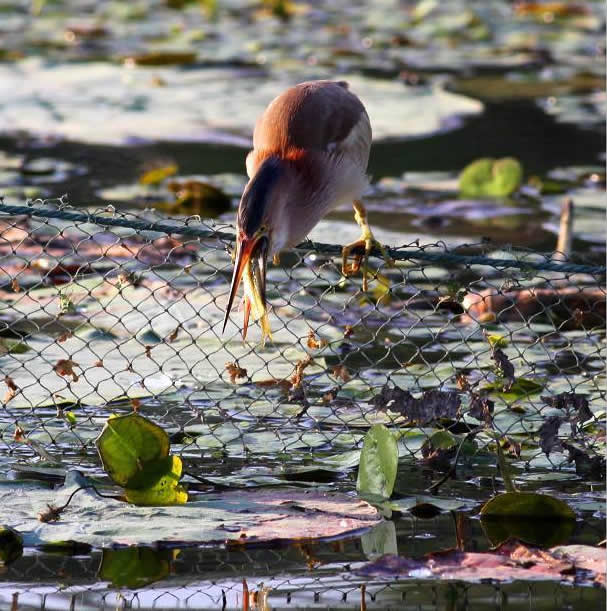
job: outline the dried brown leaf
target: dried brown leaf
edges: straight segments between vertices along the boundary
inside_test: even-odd
[[[310,330],[308,334],[307,340],[307,344],[308,348],[313,349],[322,349],[328,345],[328,341],[325,338],[317,339],[315,334],[313,330]]]
[[[508,392],[512,387],[515,381],[515,372],[514,367],[506,355],[501,348],[492,345],[492,357],[496,365],[496,369],[499,375],[504,379],[503,390],[504,392]]]
[[[248,378],[248,373],[246,369],[242,368],[233,362],[227,362],[225,365],[225,369],[229,376],[231,384],[235,384],[238,378]]]
[[[290,379],[293,388],[298,388],[302,385],[304,373],[304,370],[314,361],[308,354],[304,359],[297,361],[295,368],[295,372]]]
[[[79,365],[70,359],[62,359],[57,362],[54,367],[54,371],[59,375],[65,377],[71,376],[73,382],[77,382],[79,378],[75,371],[74,372],[74,367],[79,367]]]
[[[5,374],[4,382],[7,387],[7,390],[4,396],[3,401],[4,404],[8,403],[12,399],[18,394],[19,390],[13,379],[9,376]]]
[[[38,520],[45,523],[57,521],[65,507],[57,507],[51,504],[47,504],[47,510],[38,513]]]
[[[351,379],[351,375],[345,365],[341,364],[343,365],[338,365],[334,367],[332,371],[332,375],[336,378],[342,380],[345,384]]]

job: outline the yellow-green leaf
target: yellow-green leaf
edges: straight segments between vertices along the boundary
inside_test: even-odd
[[[121,486],[125,486],[148,464],[168,456],[170,443],[168,436],[162,428],[137,413],[132,413],[125,416],[112,417],[107,422],[96,443],[105,470],[114,482]]]
[[[460,194],[465,197],[505,197],[517,190],[521,183],[523,175],[522,165],[515,158],[505,158],[497,160],[490,158],[483,158],[470,163],[461,173],[459,179]]]
[[[364,439],[360,460],[357,482],[357,492],[362,495],[370,495],[389,498],[393,490],[397,472],[398,460],[398,449],[395,437],[388,428],[380,424],[371,427]]]
[[[127,487],[125,493],[127,501],[137,505],[155,506],[185,504],[189,498],[187,492],[183,486],[178,483],[182,472],[182,462],[178,456],[170,456],[147,467],[143,472],[139,474],[134,482],[138,487]],[[140,484],[147,480],[155,480],[146,487],[141,487]]]
[[[158,185],[163,182],[167,178],[176,174],[178,170],[177,165],[173,164],[170,165],[153,169],[146,172],[139,178],[139,183],[145,185]]]

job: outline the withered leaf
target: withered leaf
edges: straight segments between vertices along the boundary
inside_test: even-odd
[[[167,339],[168,343],[171,343],[175,341],[176,340],[179,333],[180,328],[181,328],[179,324],[174,330],[168,337]]]
[[[79,378],[75,371],[74,372],[74,367],[78,367],[78,364],[70,359],[62,359],[57,362],[54,367],[55,372],[59,375],[64,377],[71,376],[73,382],[77,382]]]
[[[47,510],[38,513],[38,520],[45,523],[57,521],[65,507],[57,507],[51,504],[47,504]]]
[[[7,403],[16,396],[19,390],[13,379],[10,376],[6,375],[3,382],[7,385],[7,390],[5,394],[3,399],[3,403]]]
[[[372,401],[376,409],[383,410],[388,409],[393,412],[403,415],[409,423],[421,425],[442,419],[456,420],[461,403],[461,399],[455,391],[445,391],[431,390],[425,391],[419,399],[414,397],[411,393],[396,386],[392,388],[385,385],[380,392]]]
[[[516,380],[514,374],[515,372],[514,367],[502,349],[494,346],[492,349],[492,357],[496,364],[496,368],[499,374],[504,380],[503,392],[508,392]]]
[[[345,365],[338,365],[333,368],[332,373],[334,377],[341,380],[345,383],[349,381],[351,377],[349,372]]]
[[[541,399],[548,405],[557,409],[564,411],[567,419],[571,425],[574,436],[578,429],[578,424],[582,423],[593,418],[587,398],[583,395],[571,392],[564,392],[554,396],[542,396]]]
[[[592,451],[591,449],[564,442],[562,442],[562,446],[568,451],[568,461],[575,463],[576,474],[599,480],[605,479],[606,461],[605,457]]]
[[[308,334],[307,340],[307,344],[308,348],[313,349],[321,349],[327,346],[328,342],[326,339],[320,338],[322,339],[317,339],[315,334],[313,330],[310,330]]]
[[[469,415],[474,418],[491,426],[494,407],[494,402],[485,396],[474,393],[471,396],[469,410]]]
[[[541,426],[539,430],[540,446],[543,452],[548,456],[553,451],[559,451],[562,449],[562,445],[558,437],[558,431],[564,420],[559,415],[554,415],[547,418]]]
[[[233,362],[227,362],[225,365],[225,369],[229,376],[230,382],[235,385],[238,378],[248,378],[248,373],[246,369],[242,368]]]
[[[304,373],[304,371],[314,360],[308,355],[304,359],[297,361],[295,368],[295,372],[290,379],[293,389],[298,388],[302,385]]]

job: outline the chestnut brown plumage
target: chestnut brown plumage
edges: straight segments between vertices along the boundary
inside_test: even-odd
[[[245,159],[249,179],[238,208],[235,265],[223,327],[225,329],[238,287],[243,277],[245,282],[243,335],[245,339],[250,313],[261,322],[263,339],[270,334],[265,301],[266,259],[298,244],[329,211],[346,202],[353,203],[356,220],[362,231],[361,239],[343,248],[342,272],[346,275],[358,272],[363,259],[363,289],[367,290],[366,261],[369,253],[377,244],[367,223],[366,212],[360,198],[368,183],[366,173],[371,143],[371,126],[363,103],[349,90],[346,82],[314,81],[299,84],[287,90],[272,101],[257,122],[254,133],[253,148]],[[346,261],[352,249],[364,247],[365,257],[356,256],[354,265]]]

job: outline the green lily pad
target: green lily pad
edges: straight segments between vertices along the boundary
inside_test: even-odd
[[[23,551],[23,540],[20,534],[12,528],[5,525],[0,525],[0,566],[6,566],[21,556]]]
[[[114,482],[121,486],[130,487],[130,482],[134,479],[137,485],[141,485],[140,474],[147,464],[154,463],[160,459],[168,457],[169,447],[169,437],[163,429],[149,420],[135,413],[124,416],[110,418],[96,441],[97,447],[105,470]]]
[[[505,158],[497,160],[490,158],[485,158],[474,161],[461,172],[459,179],[460,194],[465,197],[505,197],[517,190],[521,183],[523,172],[522,167],[516,159],[510,158]]]
[[[509,492],[495,496],[481,508],[481,517],[492,519],[523,518],[527,520],[575,520],[575,513],[565,502],[549,495],[525,492]]]
[[[496,394],[506,401],[507,403],[511,403],[520,399],[525,399],[540,392],[544,389],[544,385],[540,381],[524,378],[518,378],[507,392],[502,391],[503,383],[498,381],[488,384],[482,389]]]
[[[371,427],[364,439],[357,479],[357,492],[362,495],[372,495],[387,498],[391,496],[396,478],[398,463],[398,448],[396,438],[387,427],[380,423]]]

